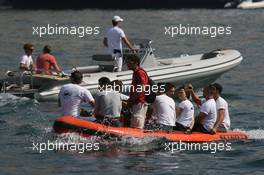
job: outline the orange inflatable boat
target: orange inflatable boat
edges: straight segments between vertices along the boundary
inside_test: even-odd
[[[179,141],[184,142],[208,142],[226,140],[245,140],[248,138],[246,134],[242,132],[218,132],[214,135],[197,132],[193,132],[192,134],[184,134],[183,132],[175,131],[171,132],[157,131],[147,131],[140,129],[131,128],[123,127],[113,127],[85,120],[70,116],[60,116],[55,122],[53,128],[55,132],[59,134],[72,132],[76,132],[81,134],[85,136],[98,135],[107,134],[117,136],[129,136],[138,138],[153,137],[164,138],[170,141],[179,142]]]

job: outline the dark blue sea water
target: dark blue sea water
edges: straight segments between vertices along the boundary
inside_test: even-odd
[[[226,73],[217,81],[223,85],[224,89],[223,95],[229,103],[229,107],[233,129],[246,132],[249,136],[248,141],[231,142],[232,151],[218,151],[214,153],[207,151],[177,151],[173,153],[164,149],[164,144],[162,140],[154,140],[150,138],[143,141],[131,138],[125,138],[121,140],[108,142],[99,140],[84,140],[73,134],[54,138],[52,131],[53,121],[58,115],[56,103],[39,103],[33,99],[21,98],[6,94],[0,94],[0,175],[23,174],[106,174],[113,175],[124,174],[231,174],[263,174],[264,168],[264,111],[263,107],[264,101],[263,59],[264,35],[264,10],[258,10],[143,10],[117,11],[94,10],[68,11],[28,11],[0,10],[0,73],[17,66],[20,58],[23,53],[22,46],[25,42],[31,42],[35,44],[36,49],[34,56],[41,52],[43,45],[47,44],[51,45],[60,65],[67,69],[77,65],[87,65],[91,63],[91,55],[102,51],[102,40],[105,31],[110,25],[111,16],[118,14],[124,18],[123,28],[129,38],[149,38],[154,40],[153,45],[156,49],[156,55],[163,57],[175,56],[185,53],[191,54],[202,53],[219,48],[233,48],[239,50],[245,58],[237,68]],[[232,35],[223,35],[212,38],[208,36],[179,36],[172,38],[164,35],[164,26],[173,25],[188,24],[195,26],[232,26]],[[100,34],[84,37],[60,35],[39,37],[32,34],[34,26],[48,26],[46,24],[74,26],[100,26]],[[69,139],[74,143],[100,143],[100,150],[81,153],[74,151],[44,151],[40,153],[32,148],[34,143],[64,141]]]

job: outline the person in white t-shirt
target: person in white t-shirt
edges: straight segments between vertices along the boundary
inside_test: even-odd
[[[114,16],[112,19],[112,21],[113,27],[108,30],[103,42],[106,47],[108,47],[109,52],[112,56],[114,61],[115,70],[113,71],[121,71],[122,69],[123,62],[122,53],[122,40],[135,54],[135,50],[127,38],[124,32],[121,28],[121,22],[124,20],[118,16]]]
[[[21,60],[19,65],[19,69],[23,71],[25,71],[34,70],[35,68],[35,66],[32,58],[32,54],[34,49],[34,45],[29,43],[25,44],[24,45],[25,56],[24,54],[21,58]]]
[[[200,108],[200,112],[195,118],[195,123],[192,131],[195,131],[207,133],[211,133],[212,130],[215,124],[217,117],[216,107],[216,103],[213,97],[213,92],[215,88],[211,85],[207,85],[209,86],[204,87],[203,92],[203,96],[204,96],[206,101],[204,102],[196,95],[191,87],[190,86],[192,98],[197,104]]]
[[[192,127],[193,129],[194,121],[194,108],[193,104],[189,101],[187,97],[184,89],[183,88],[179,90],[178,97],[179,97],[181,101],[176,109],[176,114],[177,118],[176,125],[174,128],[174,130],[180,131],[191,132]]]
[[[226,131],[230,130],[230,118],[228,108],[228,104],[225,99],[224,99],[220,96],[222,92],[222,88],[223,89],[221,85],[217,83],[213,83],[215,84],[211,84],[215,87],[214,94],[214,98],[216,102],[217,115],[217,119],[215,124],[211,132],[214,133],[215,133],[218,131],[226,132]]]
[[[156,127],[161,130],[172,131],[176,121],[176,108],[175,110],[176,105],[172,97],[174,96],[175,92],[176,89],[174,85],[170,83],[166,83],[165,86],[165,93],[157,96],[153,104],[152,105],[153,112],[152,113],[152,118],[157,118],[156,122],[157,124],[157,126]]]
[[[95,103],[94,99],[90,92],[90,91],[79,85],[82,81],[83,75],[82,77],[82,73],[78,71],[73,71],[75,72],[72,72],[70,77],[72,83],[61,86],[63,87],[60,89],[58,103],[59,101],[59,107],[61,107],[61,111],[62,115],[67,116],[65,115],[70,116],[79,117],[80,115],[80,105],[82,102],[89,103],[93,108],[95,104]]]

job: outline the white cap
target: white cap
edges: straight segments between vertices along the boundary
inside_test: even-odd
[[[112,21],[118,22],[122,22],[124,20],[122,18],[118,16],[114,16],[112,19]]]

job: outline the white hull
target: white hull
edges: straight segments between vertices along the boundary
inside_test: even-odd
[[[148,74],[156,83],[161,82],[169,82],[173,83],[177,86],[187,83],[191,83],[196,87],[200,88],[214,81],[225,72],[230,70],[239,64],[243,59],[239,51],[229,49],[223,50],[216,50],[208,53],[195,55],[187,55],[179,57],[160,59],[155,58],[150,40],[134,40],[134,44],[139,47],[138,55],[141,60],[141,66],[146,70]],[[10,75],[0,81],[2,92],[6,92],[14,94],[19,94],[22,96],[34,96],[39,101],[52,101],[57,100],[60,89],[62,85],[70,82],[69,77],[64,77],[49,75],[39,75],[41,74],[28,75],[23,72],[22,74],[18,72],[19,76],[12,76]],[[88,89],[93,93],[95,93],[98,87],[98,79],[104,76],[108,77],[111,81],[117,79],[122,81],[124,85],[130,85],[132,77],[132,71],[126,70],[126,66],[123,67],[124,71],[120,72],[113,72],[112,57],[108,55],[94,55],[93,60],[99,62],[92,66],[82,67],[76,68],[83,73],[84,76],[82,86]],[[124,53],[124,58],[125,60],[127,55],[131,54],[125,48]],[[12,88],[13,85],[18,86],[18,88]],[[10,85],[7,88],[6,85]]]
[[[264,1],[258,2],[251,2],[245,1],[241,3],[237,6],[237,8],[242,9],[255,9],[264,8]]]
[[[165,63],[170,65],[159,65],[151,67],[144,67],[150,77],[156,82],[173,82],[177,87],[185,83],[192,83],[196,87],[202,87],[207,84],[215,81],[220,75],[229,70],[240,64],[243,58],[239,52],[235,50],[224,50],[219,52],[219,54],[214,58],[207,59],[201,60],[202,55],[197,55],[187,56],[175,58],[161,59],[156,61]],[[132,71],[128,71],[116,72],[103,72],[97,73],[85,74],[82,86],[83,86],[90,90],[92,93],[96,91],[97,87],[98,79],[101,77],[106,76],[112,80],[118,79],[123,81],[124,85],[130,85],[132,76]],[[57,86],[53,88],[36,94],[35,93],[35,98],[40,101],[56,100],[61,86]]]

